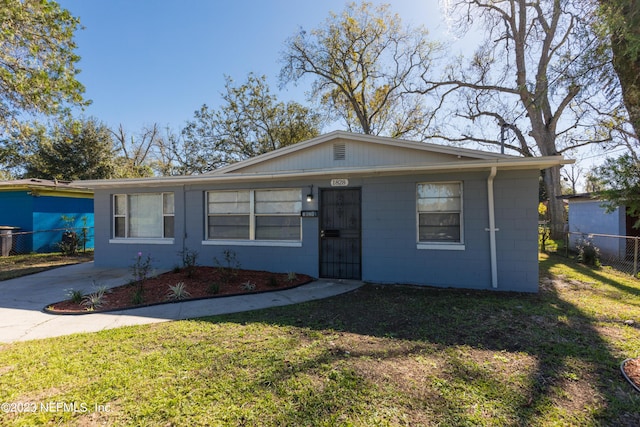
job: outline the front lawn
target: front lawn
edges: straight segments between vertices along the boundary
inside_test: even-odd
[[[640,395],[623,378],[618,367],[623,359],[640,356],[640,282],[605,270],[593,271],[556,256],[541,255],[542,290],[538,295],[368,285],[352,293],[325,300],[239,314],[118,329],[0,346],[0,402],[5,402],[1,422],[8,425],[144,425],[375,426],[473,426],[640,425]]]
[[[59,253],[26,254],[22,255],[14,255],[6,257],[0,257],[0,281],[14,278],[36,273],[58,267],[85,262],[93,261],[93,251],[88,251],[85,253],[79,253],[76,255],[70,256]]]

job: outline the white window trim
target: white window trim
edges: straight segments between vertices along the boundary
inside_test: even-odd
[[[444,243],[440,244],[436,243],[419,242],[417,245],[417,249],[422,250],[459,250],[461,251],[466,250],[466,245],[463,243]]]
[[[129,216],[127,215],[128,209],[128,197],[124,194],[118,193],[120,194],[112,194],[112,230],[111,235],[113,239],[123,239],[127,237],[115,237],[116,229],[117,218],[124,218],[124,224],[125,236],[128,229]],[[119,196],[123,196],[124,204],[124,208],[125,214],[116,214],[116,198]]]
[[[128,212],[129,204],[129,196],[141,194],[161,194],[163,206],[162,217],[163,222],[162,227],[162,232],[164,236],[164,221],[166,217],[170,216],[175,218],[175,205],[174,208],[174,214],[164,214],[164,195],[171,193],[175,195],[175,193],[166,191],[147,193],[143,192],[129,193],[115,193],[111,195],[112,204],[111,211],[112,226],[111,235],[112,236],[109,240],[110,244],[114,243],[119,244],[174,244],[175,240],[175,237],[157,237],[149,238],[127,237],[115,237],[116,223],[116,218],[121,217],[125,217],[125,234],[128,234],[129,224],[129,216]],[[115,210],[115,200],[116,196],[124,196],[125,206],[125,215],[116,215]]]
[[[175,243],[175,238],[113,238],[109,240],[109,244],[146,244],[167,245],[171,245]]]
[[[201,245],[208,246],[206,245],[215,246],[249,246],[264,247],[268,246],[273,247],[302,247],[302,240],[231,240],[233,239],[225,240],[219,240],[213,239],[211,240],[203,240]]]
[[[423,181],[416,183],[416,248],[419,250],[455,250],[462,251],[466,250],[464,227],[464,188],[463,181],[437,181],[435,182]],[[447,242],[425,241],[419,241],[419,218],[420,212],[418,208],[418,202],[417,189],[419,184],[458,184],[460,187],[460,242]]]
[[[294,247],[302,247],[302,221],[300,221],[300,240],[264,240],[255,238],[255,226],[256,222],[255,218],[261,216],[291,216],[293,215],[282,214],[278,215],[258,214],[255,213],[255,191],[284,190],[290,190],[298,188],[262,188],[258,189],[215,190],[205,190],[205,211],[204,220],[205,238],[202,242],[202,245],[221,246],[221,245],[252,246]],[[249,191],[249,239],[209,239],[209,192],[222,192],[225,191]],[[301,192],[301,202],[302,200],[302,190]]]

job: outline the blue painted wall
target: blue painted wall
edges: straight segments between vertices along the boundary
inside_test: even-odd
[[[487,173],[428,175],[402,178],[379,178],[363,183],[363,280],[375,282],[423,284],[448,287],[491,289],[491,278],[488,224]],[[521,172],[498,172],[494,185],[497,234],[498,272],[498,288],[529,292],[536,291],[538,286],[537,239],[537,171]],[[464,228],[465,250],[416,249],[416,231],[415,194],[416,182],[456,181],[463,180]]]
[[[349,179],[349,186],[362,189],[362,280],[381,283],[407,283],[448,287],[491,289],[490,253],[489,246],[487,189],[488,172],[459,173]],[[313,184],[317,198],[310,203],[303,201],[303,210],[317,210],[318,188],[329,188],[329,178],[310,181],[257,183],[130,189],[129,193],[168,191],[175,192],[175,239],[169,244],[143,244],[123,241],[109,243],[112,234],[111,203],[113,190],[99,190],[95,192],[96,232],[95,263],[101,266],[131,266],[139,251],[152,256],[156,267],[171,268],[181,263],[180,251],[186,248],[199,252],[198,262],[203,265],[214,265],[214,256],[221,260],[224,249],[234,250],[243,268],[280,272],[295,271],[317,277],[319,273],[319,218],[302,218],[303,247],[268,247],[235,245],[223,246],[202,245],[205,234],[205,190],[248,188],[303,188],[303,194]],[[495,180],[496,217],[498,264],[498,290],[535,292],[538,288],[537,229],[538,170],[499,172]],[[418,249],[416,242],[416,183],[463,181],[465,250]]]
[[[34,198],[25,191],[10,191],[8,192],[0,192],[0,225],[16,227],[21,227],[15,232],[33,231],[33,226],[32,215]],[[32,234],[26,234],[24,235],[18,234],[13,238],[13,250],[19,253],[28,253],[32,252]]]
[[[70,226],[77,228],[85,226],[82,218],[86,218],[86,226],[94,227],[93,200],[86,198],[63,197],[55,196],[32,196],[26,191],[11,191],[9,192],[0,192],[0,225],[15,226],[20,228],[19,232],[51,230],[67,227],[67,223],[62,219],[62,215],[76,219]],[[20,253],[59,251],[57,244],[62,240],[62,231],[52,232],[18,235],[14,239],[14,250]],[[94,243],[93,232],[89,231],[87,237],[87,249],[93,248]]]
[[[486,288],[486,284],[490,282],[490,271],[488,247],[488,233],[484,231],[488,224],[486,193],[486,174],[447,174],[375,179],[368,185],[363,185],[363,280],[388,283],[424,284],[447,287]],[[420,182],[442,182],[463,180],[463,227],[465,250],[417,249],[416,212],[416,185]]]
[[[33,202],[34,198],[25,191],[12,191],[10,192],[0,192],[0,225],[20,227],[23,230],[32,231],[32,222]]]
[[[569,208],[568,213],[569,231],[573,233],[585,233],[586,236],[590,233],[626,236],[626,209],[624,206],[616,208],[613,212],[607,212],[605,207],[602,206],[603,201],[595,200],[585,200],[569,199]],[[625,239],[618,239],[595,236],[592,240],[595,245],[599,248],[601,253],[606,255],[618,257],[624,257],[626,250],[626,243]],[[578,234],[569,234],[569,241],[570,247],[575,250],[580,241],[583,237]]]
[[[75,233],[81,233],[81,228],[86,227],[90,228],[94,226],[93,203],[93,199],[50,196],[42,196],[34,198],[33,206],[33,230],[52,230],[66,228],[68,227],[77,229]],[[34,234],[33,246],[33,251],[38,252],[51,252],[59,250],[58,244],[62,239],[62,231],[52,233],[38,233]],[[86,249],[92,249],[94,245],[92,232],[88,230],[87,235]],[[63,216],[69,219],[74,221],[68,222],[63,219]],[[84,217],[87,221],[82,221]]]

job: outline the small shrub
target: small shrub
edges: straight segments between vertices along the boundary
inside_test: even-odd
[[[175,265],[172,270],[173,273],[176,274],[180,272],[181,271],[181,267],[177,265]]]
[[[105,294],[110,293],[110,289],[105,285],[99,285],[94,279],[93,284],[93,288],[98,292],[102,292],[100,293]]]
[[[76,218],[72,216],[62,215],[61,219],[65,224],[65,230],[62,234],[61,241],[57,243],[57,245],[63,255],[68,256],[72,256],[77,254],[80,242],[80,240],[77,234],[73,229],[76,219]],[[86,218],[84,218],[85,222],[86,225]]]
[[[546,225],[542,225],[544,226],[539,226],[538,230],[539,232],[539,243],[540,251],[545,252],[547,251],[547,243],[550,239],[550,228]]]
[[[134,281],[143,282],[150,277],[152,266],[152,261],[150,255],[144,258],[142,252],[138,252],[132,267],[132,272]]]
[[[249,281],[248,281],[241,284],[241,289],[244,291],[254,291],[256,287],[257,286],[253,283]]]
[[[268,279],[268,286],[272,287],[276,287],[279,285],[278,281],[276,277],[272,275]]]
[[[223,284],[229,284],[238,274],[240,268],[240,264],[236,257],[236,253],[232,250],[224,250],[223,253],[224,257],[224,261],[220,262],[217,258],[214,257],[214,262],[215,266],[219,269],[220,273],[220,278]]]
[[[577,246],[578,252],[578,261],[586,265],[596,267],[601,267],[600,258],[600,250],[593,243],[592,239],[582,239]]]
[[[182,256],[182,261],[183,267],[186,271],[189,278],[193,277],[196,272],[198,253],[197,251],[192,251],[186,248],[184,250],[178,253]]]
[[[297,276],[295,272],[291,271],[287,273],[287,280],[288,282],[292,282],[296,280],[297,280]]]
[[[78,304],[82,303],[84,295],[84,294],[83,290],[79,290],[69,289],[67,293],[67,295],[71,301],[77,304]]]
[[[173,286],[169,285],[169,291],[167,297],[168,300],[174,301],[183,300],[189,298],[191,295],[186,289],[184,282],[180,282]]]
[[[72,256],[78,254],[78,242],[77,233],[70,231],[65,231],[62,236],[62,239],[57,245],[62,254],[66,256]]]
[[[134,294],[132,299],[132,303],[135,305],[138,305],[143,303],[144,299],[144,293],[142,288],[140,287],[139,287]]]
[[[87,310],[92,311],[102,306],[105,300],[103,291],[99,290],[91,293],[87,295],[83,298],[82,303],[85,306]]]
[[[213,282],[209,284],[208,288],[208,292],[212,294],[216,294],[219,293],[220,288],[220,284],[216,282]]]
[[[152,267],[151,265],[152,261],[150,255],[144,258],[142,252],[138,252],[134,263],[132,267],[132,272],[134,280],[137,284],[137,288],[135,293],[132,299],[132,304],[137,305],[142,304],[143,300],[143,289],[144,281],[150,276]]]
[[[213,282],[209,284],[208,289],[209,293],[214,294],[215,294],[219,293],[220,289],[220,284],[217,282]]]
[[[220,262],[217,258],[214,257],[214,263],[219,267],[225,268],[231,270],[239,270],[241,266],[237,258],[235,251],[227,249],[223,251],[224,263]]]

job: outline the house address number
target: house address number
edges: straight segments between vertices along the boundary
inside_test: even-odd
[[[331,182],[331,186],[334,187],[342,187],[350,185],[348,179],[332,179]]]

